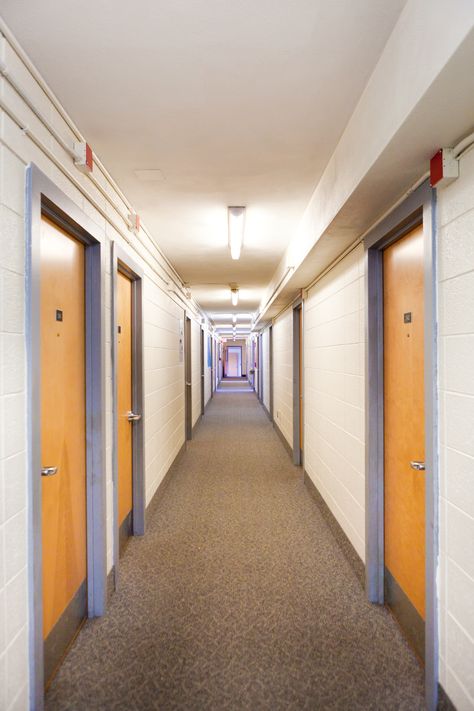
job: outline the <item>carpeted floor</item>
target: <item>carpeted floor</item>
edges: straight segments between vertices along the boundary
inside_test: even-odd
[[[387,610],[366,603],[364,592],[315,503],[302,483],[301,471],[294,467],[254,394],[217,392],[153,514],[145,537],[131,540],[121,561],[121,585],[103,618],[87,622],[47,694],[47,710],[93,711],[170,709],[226,711],[356,709],[416,711],[423,708],[423,674]]]

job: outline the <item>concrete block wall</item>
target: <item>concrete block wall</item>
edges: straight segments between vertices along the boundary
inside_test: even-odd
[[[470,150],[460,161],[460,177],[448,187],[438,190],[438,298],[439,320],[439,365],[440,527],[439,581],[440,681],[459,711],[474,709],[474,360],[474,150]]]
[[[185,308],[193,318],[193,332],[199,331],[200,315],[191,301],[181,301],[167,292],[166,284],[169,280],[169,268],[157,252],[151,261],[146,249],[155,250],[143,230],[132,248],[123,238],[114,225],[126,231],[125,225],[91,181],[74,167],[72,160],[2,78],[0,88],[2,99],[29,127],[90,196],[90,201],[54,163],[18,127],[4,112],[0,113],[0,469],[0,710],[7,711],[27,709],[29,704],[28,601],[27,569],[28,561],[26,434],[27,398],[25,380],[25,170],[32,161],[105,233],[105,248],[109,250],[112,239],[121,245],[144,270],[143,297],[144,330],[145,452],[146,502],[150,501],[184,442],[184,366],[178,355],[179,323]],[[110,359],[111,277],[109,265],[106,278],[106,468],[107,490],[107,547],[108,569],[112,564],[113,536],[112,434],[112,371]],[[3,41],[2,58],[9,70],[38,107],[71,146],[75,137],[69,127],[12,48]],[[120,196],[102,173],[96,169],[94,173],[113,202],[127,215],[128,210]],[[98,207],[110,217],[114,224],[106,220]],[[200,372],[197,380],[200,400]]]
[[[291,306],[273,322],[273,402],[274,420],[290,446],[293,447],[293,312]]]
[[[365,555],[365,445],[364,422],[364,249],[360,245],[341,261],[310,290],[304,304],[304,464],[306,470],[362,559]]]

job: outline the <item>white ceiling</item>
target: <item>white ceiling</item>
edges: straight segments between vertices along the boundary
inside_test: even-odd
[[[193,296],[207,312],[228,312],[230,304],[228,284],[235,281],[242,288],[238,311],[255,311],[319,178],[349,118],[406,0],[127,0],[0,0],[0,13],[129,199],[183,279],[191,284]],[[232,261],[227,245],[227,205],[247,205],[245,244],[240,262]]]

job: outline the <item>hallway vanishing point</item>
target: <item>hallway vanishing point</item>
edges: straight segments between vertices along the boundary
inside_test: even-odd
[[[120,564],[120,585],[103,618],[87,621],[47,694],[47,710],[94,711],[172,709],[200,710],[277,709],[404,709],[411,711],[423,708],[423,673],[387,610],[367,603],[362,585],[334,537],[323,513],[303,483],[301,469],[295,468],[253,392],[224,392],[241,388],[242,383],[222,383],[182,457],[173,468],[168,486],[150,514],[146,538],[131,538]]]

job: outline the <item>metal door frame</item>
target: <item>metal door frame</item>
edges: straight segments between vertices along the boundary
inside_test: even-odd
[[[204,343],[205,335],[204,330],[202,326],[200,328],[200,344],[201,366],[201,416],[203,416],[205,411],[205,341]]]
[[[269,406],[270,419],[273,423],[274,419],[274,393],[273,370],[273,325],[269,325],[269,329],[269,385],[270,389]]]
[[[119,525],[118,456],[118,320],[117,303],[118,271],[129,278],[132,283],[132,410],[141,415],[141,419],[132,425],[132,535],[139,536],[145,534],[145,511],[146,507],[145,494],[144,459],[144,425],[143,355],[143,270],[122,247],[115,242],[111,243],[112,306],[112,329],[111,334],[112,356],[112,387],[113,447],[112,445],[114,498],[114,585],[117,590],[119,577]]]
[[[258,374],[259,372],[258,381],[258,398],[261,403],[263,403],[263,336],[261,332],[258,336]]]
[[[303,300],[300,296],[292,305],[293,319],[293,463],[298,466],[303,466],[303,454],[304,448],[300,447],[300,430],[303,425],[300,415],[300,398],[303,397],[304,383],[300,390],[300,329],[303,332]],[[304,437],[301,431],[301,440],[304,446]],[[301,363],[303,363],[303,353],[301,353]],[[303,341],[301,332],[301,344]],[[303,377],[301,377],[301,381],[303,384]],[[301,312],[301,321],[300,318],[300,310]]]
[[[226,370],[226,377],[243,377],[242,372],[243,368],[242,364],[243,364],[243,346],[227,345],[225,347],[225,351],[226,357],[224,362],[228,364],[228,354],[230,349],[236,350],[234,351],[240,350],[240,367],[241,375],[239,376],[229,376],[227,372],[227,367]]]
[[[30,706],[38,711],[44,708],[43,609],[42,572],[41,431],[41,371],[39,367],[41,336],[40,309],[40,246],[42,213],[47,216],[85,246],[86,352],[86,429],[87,455],[86,459],[87,513],[87,567],[88,617],[103,615],[106,605],[107,569],[105,436],[106,399],[105,394],[105,233],[33,163],[26,170],[26,325],[27,367],[27,422],[28,502],[29,642]]]
[[[436,709],[438,690],[438,633],[437,610],[438,512],[439,478],[437,445],[438,437],[437,380],[436,263],[436,192],[426,181],[364,238],[366,279],[366,350],[365,371],[366,393],[366,587],[369,600],[380,604],[384,603],[384,495],[383,342],[383,249],[398,240],[418,225],[423,224],[424,244],[424,337],[425,437],[426,485],[426,558],[425,685],[426,705],[430,711]]]
[[[191,331],[192,327],[192,319],[184,312],[184,378],[185,400],[185,440],[192,440],[192,335]]]

